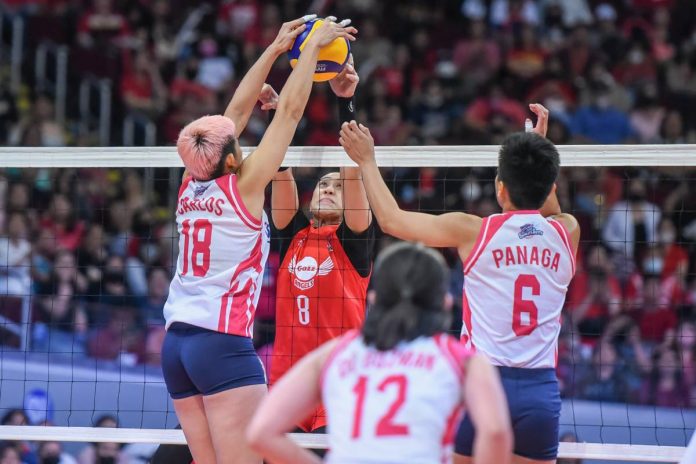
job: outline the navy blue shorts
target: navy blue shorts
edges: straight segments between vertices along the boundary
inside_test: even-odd
[[[164,379],[170,396],[174,399],[181,399],[199,394],[209,395],[240,387],[267,383],[264,369],[260,359],[256,353],[251,338],[221,333],[178,322],[170,326],[165,336],[162,349],[162,367]]]
[[[514,454],[530,459],[539,460],[552,460],[557,458],[559,442],[559,423],[561,404],[559,387],[555,369],[534,369],[498,367],[509,407],[514,436]],[[455,443],[455,453],[466,456],[472,456],[474,437],[474,427],[468,416],[465,416],[458,431]]]

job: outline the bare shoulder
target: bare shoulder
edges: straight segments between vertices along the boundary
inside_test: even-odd
[[[464,242],[471,238],[475,239],[483,223],[483,218],[475,215],[461,212],[449,212],[451,213],[446,213],[440,216],[444,222],[445,221],[458,229],[462,235],[462,241]]]
[[[459,232],[459,241],[458,252],[462,261],[466,260],[472,251],[483,225],[484,218],[475,215],[459,212],[455,213],[448,213],[445,215],[452,215],[450,220],[457,223]]]
[[[552,218],[560,223],[565,227],[576,250],[579,244],[580,236],[580,226],[577,220],[573,215],[566,213],[562,213],[557,215],[552,216]]]
[[[579,233],[580,229],[579,224],[577,220],[573,215],[566,213],[562,213],[557,215],[552,216],[552,220],[553,219],[561,223],[572,236],[575,233]]]

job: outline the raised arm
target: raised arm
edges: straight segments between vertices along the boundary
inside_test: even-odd
[[[573,251],[577,253],[580,237],[580,229],[578,221],[572,215],[562,212],[561,207],[556,194],[556,185],[554,185],[552,190],[544,204],[540,209],[540,214],[545,217],[550,217],[558,221],[565,227],[569,234],[573,245]],[[549,110],[540,104],[533,103],[529,105],[530,110],[537,116],[537,121],[532,131],[545,138],[548,128],[549,114]]]
[[[284,229],[291,221],[297,212],[299,207],[299,201],[296,183],[291,168],[278,172],[273,179],[272,185],[271,202],[271,213],[274,226],[278,229]]]
[[[467,361],[466,372],[466,378],[464,386],[464,400],[476,431],[476,435],[473,450],[474,464],[495,463],[506,464],[512,462],[513,438],[507,401],[500,380],[499,374],[482,355],[475,355]]]
[[[436,247],[454,247],[460,250],[470,249],[478,234],[482,221],[479,217],[462,213],[449,213],[437,215],[402,210],[389,190],[382,177],[375,159],[374,142],[368,128],[353,121],[342,125],[339,142],[353,161],[357,163],[361,171],[364,185],[370,205],[382,230],[389,235],[405,240],[422,242],[426,245]]]
[[[264,135],[257,149],[242,164],[238,174],[238,188],[243,200],[252,213],[257,212],[258,216],[263,208],[265,188],[277,173],[303,113],[312,87],[312,78],[316,67],[319,49],[335,39],[341,37],[354,40],[353,34],[357,32],[355,28],[343,26],[331,21],[324,21],[314,32],[307,42],[295,67],[280,94],[276,114]]]
[[[369,227],[372,221],[372,214],[363,181],[360,169],[356,167],[342,167],[340,171],[343,182],[344,214],[344,220],[347,227],[355,233],[362,233]]]
[[[347,227],[355,233],[362,233],[371,225],[372,215],[359,168],[355,167],[341,167],[340,172],[343,183],[344,213],[344,220]],[[338,101],[340,123],[348,122],[355,119],[355,106],[354,97],[359,81],[359,77],[354,67],[352,54],[348,63],[340,74],[330,81],[330,86]]]
[[[274,226],[278,229],[285,229],[299,209],[299,202],[297,188],[292,171],[289,167],[278,172],[274,177],[272,182],[271,201],[271,213]],[[268,84],[264,84],[263,88],[259,97],[262,110],[274,113],[277,108],[278,102],[278,96],[274,89]]]
[[[556,187],[554,184],[552,191],[544,204],[540,210],[540,214],[545,217],[549,217],[557,221],[563,225],[569,234],[573,247],[573,252],[576,253],[579,245],[580,237],[580,227],[576,218],[570,214],[564,213],[562,211],[556,195]]]
[[[255,106],[257,100],[262,90],[265,81],[276,59],[291,48],[296,37],[306,29],[306,22],[315,19],[317,15],[307,15],[283,24],[277,36],[248,71],[240,83],[225,111],[224,116],[232,119],[235,123],[238,135],[242,133]]]

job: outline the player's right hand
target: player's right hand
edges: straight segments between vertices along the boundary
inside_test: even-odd
[[[349,57],[348,62],[342,71],[334,78],[329,81],[330,86],[336,96],[343,98],[350,98],[354,96],[357,87],[360,79],[354,67],[352,53]]]
[[[344,38],[351,41],[355,41],[356,39],[354,35],[358,32],[356,28],[349,26],[351,20],[347,19],[336,24],[336,17],[327,17],[317,29],[315,29],[308,42],[323,48],[337,38],[343,37]]]
[[[297,36],[303,32],[306,28],[306,22],[316,19],[317,15],[313,14],[311,15],[306,15],[295,20],[283,23],[276,37],[271,45],[277,53],[284,53],[291,49]]]
[[[548,128],[549,110],[542,105],[537,103],[533,103],[529,105],[530,110],[537,116],[537,122],[536,126],[531,131],[545,138]]]
[[[374,141],[368,128],[362,124],[358,124],[354,121],[349,122],[344,122],[341,127],[340,133],[339,142],[351,159],[360,166],[375,160]]]

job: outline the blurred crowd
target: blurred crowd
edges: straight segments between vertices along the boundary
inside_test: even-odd
[[[123,117],[130,115],[155,122],[158,143],[172,145],[183,125],[202,115],[221,112],[247,69],[275,36],[282,22],[310,11],[352,18],[360,34],[352,49],[361,81],[357,97],[359,119],[369,126],[379,145],[490,144],[523,127],[529,102],[541,102],[551,110],[550,139],[557,143],[696,143],[696,63],[696,12],[690,0],[356,0],[270,1],[248,0],[3,0],[3,20],[25,17],[26,57],[45,39],[69,45],[69,95],[75,95],[81,77],[92,74],[113,81],[112,140],[119,140]],[[4,169],[0,181],[0,294],[7,295],[0,312],[16,312],[28,300],[32,308],[30,349],[80,354],[127,365],[158,364],[163,331],[161,313],[177,254],[170,177],[179,174],[166,171],[79,169]],[[583,232],[577,275],[569,291],[558,355],[563,396],[676,407],[696,404],[696,278],[696,200],[692,170],[663,168],[575,168],[564,170],[557,189],[563,208],[579,218]],[[22,86],[15,92],[0,84],[0,144],[23,146],[74,146],[95,144],[96,135],[79,127],[76,99],[69,98],[65,123],[56,120],[54,97],[33,85],[34,59],[25,58]],[[497,212],[490,169],[459,167],[384,170],[402,206],[431,212],[459,210],[485,215]],[[328,85],[316,85],[295,143],[299,145],[337,145],[338,122]],[[275,276],[279,255],[271,254],[257,317],[256,345],[266,363],[272,351]],[[243,146],[255,145],[266,128],[267,116],[257,109],[240,141]],[[453,310],[460,311],[462,277],[460,260],[450,251],[443,251],[454,270],[451,287]],[[319,170],[306,168],[295,170],[303,201],[310,195]],[[282,58],[270,74],[269,81],[279,91],[291,69]],[[18,344],[15,335],[3,330],[3,344]],[[0,83],[7,81],[7,67],[0,69]]]
[[[66,122],[61,125],[52,119],[53,105],[44,88],[35,86],[34,51],[43,40],[69,45],[69,95],[77,95],[80,81],[88,75],[112,80],[112,140],[120,141],[123,117],[131,115],[138,121],[151,120],[157,128],[158,143],[171,144],[184,124],[202,115],[220,112],[248,67],[275,36],[282,22],[312,12],[352,18],[360,33],[352,49],[362,81],[358,96],[361,119],[371,126],[380,145],[483,144],[499,141],[500,137],[523,126],[528,101],[544,103],[554,115],[549,137],[557,143],[679,143],[696,140],[696,118],[691,110],[696,99],[696,13],[689,0],[442,0],[431,2],[412,0],[287,0],[283,1],[235,0],[4,0],[4,41],[9,41],[11,18],[26,18],[22,86],[15,94],[5,88],[0,94],[0,142],[25,145],[81,145],[93,143],[94,135],[75,123],[79,117],[78,98],[68,98]],[[336,144],[334,119],[326,84],[316,88],[296,143],[311,145]],[[242,142],[253,144],[263,132],[267,118],[259,112],[248,128]],[[283,57],[268,80],[279,90],[291,69]]]

